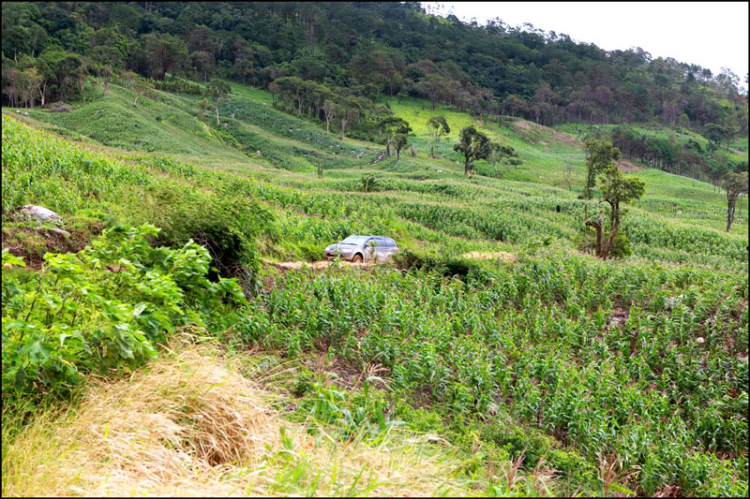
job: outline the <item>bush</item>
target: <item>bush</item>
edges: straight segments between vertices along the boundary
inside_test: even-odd
[[[159,229],[145,224],[138,228],[119,226],[106,231],[87,248],[77,253],[45,254],[45,266],[36,279],[18,280],[13,272],[3,272],[2,287],[2,391],[3,403],[13,407],[22,400],[37,401],[47,394],[65,395],[90,372],[105,372],[113,368],[131,369],[158,355],[155,347],[180,325],[201,324],[210,313],[226,315],[227,305],[247,303],[236,280],[219,279],[215,284],[206,279],[210,260],[208,250],[190,241],[177,250],[150,247],[147,240],[157,235]],[[3,267],[25,266],[22,260],[2,250]]]
[[[481,264],[476,261],[462,258],[442,257],[434,257],[426,255],[421,255],[408,250],[403,250],[392,257],[399,268],[407,270],[413,270],[436,271],[447,277],[457,277],[465,281],[470,275],[474,277],[484,277],[485,271],[481,268]]]
[[[621,230],[616,235],[613,241],[612,246],[610,249],[609,257],[619,259],[626,258],[632,254],[632,250],[630,246],[629,241],[626,235]]]
[[[546,458],[551,467],[559,471],[561,480],[567,481],[569,475],[572,487],[580,487],[584,488],[595,484],[597,479],[597,469],[583,457],[575,451],[566,451],[554,449],[550,451]]]
[[[163,228],[156,239],[156,243],[173,248],[179,247],[191,240],[206,247],[212,259],[212,268],[209,274],[210,279],[215,280],[219,277],[238,277],[243,275],[242,270],[244,266],[254,275],[259,265],[255,247],[255,238],[270,224],[271,214],[256,203],[238,196],[191,191],[178,182],[171,182],[161,185],[150,187],[143,203],[139,207],[139,212],[133,214],[133,218],[153,223]]]
[[[546,436],[537,430],[524,428],[516,426],[509,426],[498,424],[482,427],[480,438],[485,441],[492,442],[498,447],[507,450],[512,459],[518,458],[525,449],[523,465],[527,469],[533,469],[551,448],[552,444],[552,439]]]

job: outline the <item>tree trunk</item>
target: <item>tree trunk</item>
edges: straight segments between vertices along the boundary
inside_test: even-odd
[[[606,247],[602,248],[602,259],[606,260],[612,247],[614,239],[617,234],[619,227],[619,222],[615,222],[610,231],[610,234],[606,243]]]
[[[466,157],[465,162],[465,177],[468,177],[470,165],[470,158],[468,157]]]
[[[220,124],[220,121],[218,107],[218,102],[217,102],[215,107],[216,111],[217,126],[221,125]]]
[[[734,219],[735,209],[735,203],[730,202],[728,205],[727,220],[727,227],[726,231],[729,233]]]
[[[602,251],[601,230],[601,226],[598,222],[588,221],[588,219],[585,223],[586,226],[593,227],[596,229],[596,255],[597,257],[601,256]]]
[[[47,84],[46,79],[43,83],[42,88],[40,89],[41,103],[42,108],[45,104],[45,100],[46,86]]]
[[[434,155],[433,154],[434,159],[437,159],[438,157],[438,137],[436,133],[435,138]]]

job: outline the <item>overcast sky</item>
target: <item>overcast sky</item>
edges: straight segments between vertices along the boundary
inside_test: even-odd
[[[460,19],[470,20],[474,17],[480,25],[497,16],[513,27],[528,21],[538,29],[567,34],[576,41],[592,43],[605,50],[626,49],[637,46],[657,57],[672,57],[676,60],[709,68],[717,75],[722,67],[727,67],[740,77],[742,85],[746,88],[745,76],[748,72],[748,48],[750,44],[748,30],[748,2],[614,2],[610,3],[570,2],[557,3],[553,2],[423,2],[424,7],[442,4],[439,15],[446,16],[450,10]]]

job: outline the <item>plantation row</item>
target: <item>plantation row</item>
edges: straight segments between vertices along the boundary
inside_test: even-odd
[[[185,205],[156,196],[146,196],[147,210],[133,209],[143,200],[129,204],[123,200],[142,197],[142,190],[157,193],[176,190],[178,199],[204,197],[212,203],[236,204],[249,197],[283,210],[277,230],[268,230],[275,244],[286,245],[285,238],[291,238],[298,243],[315,243],[302,255],[315,260],[315,252],[346,233],[367,232],[388,233],[405,237],[417,233],[428,240],[445,239],[432,231],[456,237],[522,244],[551,237],[575,245],[583,224],[584,201],[555,198],[543,193],[553,189],[540,186],[528,187],[465,184],[386,178],[379,181],[381,194],[352,194],[362,182],[355,178],[351,180],[325,179],[312,182],[306,186],[294,181],[294,188],[287,188],[265,182],[201,170],[163,158],[135,158],[143,167],[121,164],[48,136],[39,141],[39,133],[3,116],[3,213],[8,214],[22,204],[41,202],[54,211],[73,214],[80,210],[108,211],[128,223],[137,224],[162,220],[165,230],[178,212],[193,211]],[[641,210],[632,210],[622,224],[636,255],[680,263],[691,262],[715,266],[740,265],[747,262],[746,241],[744,237],[700,227],[667,222]],[[417,204],[388,196],[394,192],[408,192],[431,202]],[[244,211],[249,225],[256,227],[256,213],[260,208],[251,204]],[[302,191],[303,187],[341,190],[343,193]],[[454,199],[469,202],[474,190],[473,205],[445,203]],[[169,174],[167,178],[151,175],[153,171]],[[198,194],[187,185],[200,185]],[[249,240],[254,228],[241,237]],[[245,231],[238,222],[236,231]],[[592,203],[589,216],[595,216]],[[490,184],[490,179],[483,179],[482,184]]]
[[[555,446],[571,446],[595,464],[599,456],[615,455],[626,472],[642,469],[632,485],[649,496],[667,484],[677,484],[687,495],[746,494],[747,482],[742,480],[747,464],[747,342],[748,336],[747,277],[657,267],[593,263],[559,253],[547,257],[522,259],[518,266],[470,273],[466,282],[423,272],[404,274],[387,271],[370,274],[330,271],[317,277],[292,272],[279,279],[275,288],[262,294],[233,331],[235,342],[283,351],[292,356],[317,349],[342,358],[361,369],[372,362],[385,366],[393,400],[408,400],[427,390],[431,405],[449,420],[470,423],[473,414],[482,414],[497,401],[510,415],[555,437]],[[524,465],[532,469],[545,450],[529,448]],[[732,460],[718,460],[714,453],[733,455]],[[615,314],[626,314],[623,323],[612,322]],[[508,442],[498,437],[499,447]]]

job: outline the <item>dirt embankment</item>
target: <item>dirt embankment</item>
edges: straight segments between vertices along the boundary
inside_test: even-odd
[[[516,121],[512,124],[520,130],[525,137],[533,142],[541,141],[540,143],[545,146],[549,146],[549,139],[556,144],[568,146],[575,146],[580,143],[580,139],[574,135],[558,132],[550,128],[527,121]],[[542,136],[548,140],[541,140]]]
[[[308,268],[316,270],[330,268],[333,263],[332,261],[322,260],[324,261],[310,262],[299,261],[281,262],[282,263],[265,262],[265,263],[281,270],[298,270],[304,268]],[[372,263],[360,263],[342,261],[338,263],[343,267],[369,267],[376,264]]]
[[[332,261],[323,260],[315,262],[293,261],[276,263],[272,262],[264,261],[265,264],[272,266],[280,270],[297,270],[305,268],[309,268],[315,270],[320,270],[329,268],[333,265]],[[473,251],[462,254],[462,258],[481,260],[501,260],[505,262],[511,262],[516,260],[516,255],[504,251],[489,252]],[[370,262],[364,263],[341,261],[338,264],[343,268],[371,268],[377,265],[382,265],[391,262],[379,263]]]
[[[633,161],[621,159],[615,163],[620,171],[626,174],[633,173],[644,169],[641,167],[632,162]]]

